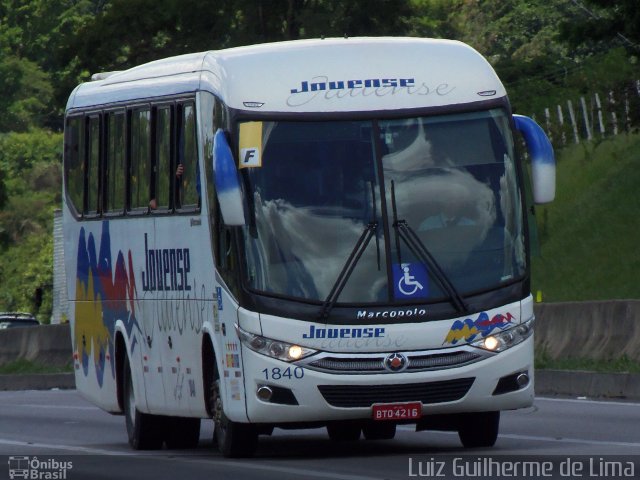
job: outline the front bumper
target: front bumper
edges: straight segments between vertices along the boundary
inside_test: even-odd
[[[395,373],[338,373],[318,370],[305,367],[309,359],[294,364],[270,358],[243,347],[242,351],[246,397],[247,417],[253,423],[283,424],[287,423],[366,419],[371,418],[373,404],[419,401],[423,404],[422,415],[505,410],[532,406],[534,397],[533,356],[534,335],[521,343],[503,352],[484,357],[471,363],[449,368]],[[266,386],[278,393],[268,401],[260,399],[257,393],[260,388]],[[529,382],[521,386],[509,381],[522,373],[527,373]]]

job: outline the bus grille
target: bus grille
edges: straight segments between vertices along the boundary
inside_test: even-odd
[[[318,359],[308,363],[305,367],[313,369],[325,371],[345,373],[394,373],[385,369],[384,364],[385,357],[362,357],[360,358],[351,356],[339,357],[332,356]],[[479,354],[467,351],[457,351],[457,352],[434,354],[412,354],[407,355],[407,368],[403,371],[407,372],[449,368],[456,367],[472,363],[484,357]]]
[[[368,407],[377,403],[394,403],[419,401],[425,404],[431,404],[449,402],[459,400],[468,392],[474,381],[474,377],[415,384],[369,385],[319,385],[318,388],[325,399],[331,406],[346,408]]]

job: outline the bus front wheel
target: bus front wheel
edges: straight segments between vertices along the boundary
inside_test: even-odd
[[[124,390],[124,406],[125,420],[129,443],[134,450],[152,450],[162,448],[164,438],[164,426],[163,417],[142,413],[137,409],[137,403],[134,390],[131,369],[128,357],[126,355],[124,366],[124,376],[123,380]]]
[[[235,422],[228,419],[224,412],[223,400],[221,395],[219,374],[216,366],[214,374],[214,379],[212,387],[212,409],[214,424],[214,442],[217,446],[219,451],[226,457],[250,457],[254,455],[258,442],[258,434],[256,428],[252,425],[244,423]]]
[[[458,435],[464,447],[467,448],[492,447],[495,443],[497,439],[499,429],[500,411],[495,412],[482,412],[465,414],[460,420],[458,428]]]

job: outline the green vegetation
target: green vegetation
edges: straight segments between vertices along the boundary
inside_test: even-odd
[[[52,373],[68,373],[73,372],[73,368],[71,364],[63,367],[55,367],[32,362],[32,361],[21,359],[10,363],[0,366],[0,374],[29,374]]]
[[[0,208],[0,276],[2,283],[0,290],[0,311],[14,310],[33,312],[41,322],[48,322],[52,310],[53,246],[53,211],[61,206],[61,176],[62,134],[40,129],[26,133],[16,133],[0,134],[0,171],[5,179],[2,183],[7,194],[4,208]]]
[[[624,134],[606,140],[569,147],[559,152],[557,176],[557,197],[555,202],[547,206],[536,208],[542,256],[533,260],[533,292],[542,291],[544,301],[621,299],[640,298],[640,285],[637,280],[640,269],[640,229],[637,224],[640,207],[640,170],[637,165],[640,158],[640,134]]]
[[[617,359],[607,360],[599,360],[584,358],[571,358],[553,359],[544,352],[536,352],[535,359],[535,369],[563,370],[586,371],[604,373],[640,373],[640,363],[632,360],[625,356]]]
[[[490,61],[505,84],[516,113],[541,115],[542,109],[595,91],[607,92],[640,79],[640,3],[635,0],[580,0],[504,0],[497,2],[470,0],[375,0],[340,0],[221,0],[208,4],[195,0],[29,0],[0,0],[0,306],[0,310],[33,311],[41,322],[49,322],[52,305],[52,214],[61,204],[62,117],[67,98],[74,87],[95,72],[122,69],[172,55],[264,42],[325,36],[392,35],[459,39],[468,43]],[[638,205],[638,194],[632,189],[638,175],[632,164],[639,139],[633,135],[568,149],[559,154],[558,202],[537,211],[541,232],[542,257],[534,262],[534,288],[542,291],[545,301],[632,297],[640,298],[633,276],[640,264],[640,253],[633,250],[639,233],[632,225]],[[637,125],[640,109],[636,93],[632,89],[630,117]]]

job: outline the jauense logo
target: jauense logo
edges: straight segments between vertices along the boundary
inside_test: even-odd
[[[306,339],[346,339],[369,338],[380,338],[385,336],[385,327],[339,327],[333,328],[329,327],[325,328],[310,325],[308,333],[303,333],[302,337]]]
[[[396,95],[410,95],[443,97],[449,95],[456,87],[445,82],[430,84],[416,81],[414,77],[382,77],[358,79],[348,79],[334,80],[325,75],[318,75],[306,80],[300,81],[299,85],[290,89],[290,95],[287,99],[287,105],[291,107],[299,107],[309,103],[315,99],[331,101],[354,97],[367,97],[378,98]]]
[[[317,77],[312,81],[302,81],[300,87],[291,89],[290,94],[331,90],[339,90],[365,88],[411,87],[415,86],[415,79],[411,78],[389,78],[361,79],[345,80],[329,81],[327,77]],[[326,80],[321,80],[323,78]]]

